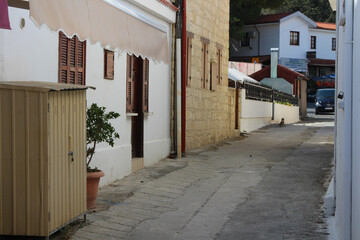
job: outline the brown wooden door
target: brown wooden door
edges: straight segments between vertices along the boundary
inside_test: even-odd
[[[142,94],[142,89],[143,83],[142,85],[143,80],[142,65],[143,59],[132,56],[134,57],[133,66],[134,88],[133,92],[134,94],[133,103],[133,107],[134,113],[137,113],[138,115],[132,117],[132,139],[131,137],[132,145],[132,158],[143,158],[143,130],[144,120],[142,102],[143,99]]]

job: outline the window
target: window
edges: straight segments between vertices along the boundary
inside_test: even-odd
[[[208,87],[208,81],[209,83],[208,75],[209,69],[208,71],[209,66],[208,59],[208,46],[210,42],[210,40],[203,38],[201,38],[202,44],[202,60],[201,77],[201,87],[207,89]]]
[[[332,50],[335,51],[336,49],[336,38],[332,38]]]
[[[241,47],[249,47],[250,45],[250,32],[245,32],[244,34],[243,32],[241,43]]]
[[[104,50],[104,78],[109,80],[113,80],[114,78],[114,51]]]
[[[316,36],[311,36],[311,49],[316,49]]]
[[[192,47],[192,39],[191,37],[187,37],[187,49],[186,56],[187,60],[186,65],[186,84],[189,88],[191,84],[191,67]]]
[[[86,46],[86,41],[81,42],[76,35],[71,39],[67,37],[64,33],[60,31],[59,34],[59,80],[58,78],[59,83],[65,83],[72,84],[85,85]]]
[[[149,63],[148,59],[143,59],[134,55],[129,55],[128,53],[127,57],[126,88],[126,113],[138,113],[142,108],[142,112],[147,113],[149,112]]]
[[[299,45],[299,34],[300,34],[299,32],[291,31],[290,32],[290,45]]]
[[[217,45],[217,82],[220,86],[222,82],[222,52],[223,46],[219,45]]]

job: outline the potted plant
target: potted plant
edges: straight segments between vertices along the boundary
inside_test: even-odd
[[[113,126],[111,125],[110,120],[118,118],[120,114],[113,111],[106,113],[106,107],[99,107],[97,104],[93,103],[90,108],[87,109],[86,122],[87,146],[87,205],[88,209],[94,208],[95,206],[98,189],[100,178],[104,176],[104,173],[96,167],[92,168],[90,164],[93,158],[97,144],[104,142],[108,143],[112,148],[114,145],[114,140],[120,137]]]

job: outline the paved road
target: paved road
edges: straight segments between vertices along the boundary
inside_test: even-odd
[[[277,125],[272,125],[242,137],[190,153],[187,157],[180,160],[166,160],[117,182],[101,190],[98,202],[100,211],[89,215],[90,224],[78,230],[72,238],[75,240],[94,239],[225,239],[256,240],[299,239],[326,239],[326,228],[323,223],[321,208],[323,196],[325,192],[324,183],[330,174],[333,151],[333,119],[325,118],[311,119],[281,128]],[[103,203],[113,202],[110,206]]]

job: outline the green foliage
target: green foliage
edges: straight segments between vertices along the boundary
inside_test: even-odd
[[[261,12],[263,8],[272,9],[279,7],[284,0],[230,0],[230,38],[240,40],[242,37],[241,29],[245,23],[254,21],[259,17]]]
[[[89,165],[95,152],[96,145],[99,143],[106,142],[113,148],[115,139],[120,138],[120,135],[116,132],[114,127],[111,125],[110,120],[118,118],[120,114],[113,111],[106,113],[106,107],[99,107],[97,104],[93,103],[90,108],[87,109],[86,123],[87,145],[91,145],[87,149],[87,156],[88,160],[87,163],[88,171],[96,170],[98,169],[90,169]]]
[[[278,8],[276,10],[272,9],[267,9],[262,12],[266,14],[277,13],[284,13],[300,11],[301,12],[312,20],[322,22],[328,22],[333,23],[336,21],[335,14],[332,10],[331,6],[328,0],[284,0],[283,4]]]

